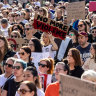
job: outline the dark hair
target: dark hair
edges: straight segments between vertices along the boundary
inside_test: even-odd
[[[78,43],[78,31],[72,28],[69,32],[73,32],[75,34],[76,38],[76,43]]]
[[[17,27],[20,31],[20,34],[23,35],[24,35],[24,29],[22,25],[20,24],[14,24],[12,27],[12,31],[14,31],[14,27],[17,26]]]
[[[95,62],[96,64],[96,43],[92,43],[92,45],[95,51],[95,56],[93,56]]]
[[[85,28],[85,30],[84,30],[87,34],[87,25],[85,21],[83,20],[78,21],[81,22],[84,24]]]
[[[37,90],[36,86],[33,82],[29,81],[25,81],[21,83],[21,85],[24,84],[29,88],[30,92],[34,91],[34,96],[37,96]]]
[[[1,24],[7,24],[8,22],[7,18],[3,18],[1,21]]]
[[[19,49],[23,49],[28,55],[29,53],[29,62],[33,61],[32,60],[31,55],[31,50],[29,46],[24,46]]]
[[[4,43],[4,52],[2,53],[0,49],[0,63],[2,61],[5,55],[9,48],[11,51],[11,48],[8,42],[8,41],[4,36],[0,35],[0,39],[4,41],[5,45]]]
[[[35,51],[36,52],[42,52],[42,46],[39,39],[35,38],[33,38],[30,40],[34,43]]]
[[[80,54],[79,50],[75,48],[72,48],[68,50],[72,52],[72,56],[75,62],[75,66],[81,66],[81,61]]]
[[[33,76],[33,77],[37,77],[35,81],[35,85],[39,88],[41,88],[40,83],[40,79],[36,68],[31,66],[27,67],[24,71],[28,71],[26,70],[30,71]]]

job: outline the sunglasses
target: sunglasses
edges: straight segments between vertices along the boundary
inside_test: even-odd
[[[22,55],[26,55],[24,54],[26,53],[22,52],[17,53],[20,55],[21,54]]]
[[[74,34],[69,34],[69,36],[74,36]]]
[[[6,63],[3,65],[10,67],[10,68],[14,66],[13,65]]]
[[[84,24],[81,24],[76,27],[80,28],[78,27],[83,27]]]
[[[18,15],[14,15],[14,17],[20,16]]]
[[[92,31],[92,33],[96,33],[96,31]]]
[[[47,67],[49,66],[44,64],[38,63],[38,66]]]
[[[14,30],[18,30],[18,28],[14,28],[16,29],[12,29]]]
[[[26,92],[30,92],[30,91],[23,89],[18,89],[18,92],[19,90],[22,94],[26,94]]]
[[[21,67],[19,66],[14,66],[11,68],[19,70]]]
[[[65,70],[64,69],[59,68],[55,69],[56,72],[60,72],[61,70]]]
[[[25,28],[25,30],[29,31],[31,28]]]
[[[43,12],[43,10],[39,10],[39,12]]]
[[[17,36],[15,36],[11,35],[11,38],[17,38]]]

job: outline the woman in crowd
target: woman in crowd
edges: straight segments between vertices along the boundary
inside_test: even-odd
[[[63,10],[57,9],[55,15],[56,18],[54,19],[57,21],[59,21],[63,22],[64,19],[62,11]]]
[[[24,60],[27,64],[27,66],[33,66],[34,68],[34,63],[32,63],[31,52],[31,50],[29,46],[25,46],[21,47],[19,52],[18,53],[20,57],[20,59]]]
[[[20,96],[38,96],[37,93],[36,85],[32,82],[28,81],[23,81],[25,82],[22,82],[18,90],[18,91],[20,94]],[[40,95],[39,94],[39,96],[40,96]]]
[[[13,73],[15,77],[15,78],[9,80],[5,83],[2,94],[1,96],[15,96],[16,92],[24,78],[23,75],[23,71],[26,67],[27,66],[26,62],[22,61],[24,60],[17,59],[13,66]]]
[[[41,90],[40,79],[37,71],[35,67],[27,67],[24,71],[24,81],[30,81],[34,83],[36,85],[37,89],[37,96],[44,96],[44,92]]]
[[[43,16],[48,17],[48,12],[47,8],[43,7],[40,7],[39,10],[39,14]]]
[[[81,68],[82,64],[81,61],[80,54],[79,50],[75,48],[71,48],[68,53],[67,58],[70,70],[70,75],[76,77],[81,78],[81,76],[84,71],[82,67]]]
[[[91,54],[91,57],[87,59],[87,60],[84,64],[83,66],[84,70],[90,70],[88,69],[96,71],[96,43],[92,43],[90,50]]]
[[[73,47],[75,47],[75,48],[79,45],[78,43],[78,39],[77,35],[78,37],[78,32],[75,30],[73,29],[69,31],[69,36],[72,40]]]
[[[28,44],[31,50],[31,52],[42,52],[42,46],[39,40],[40,39],[35,38],[32,38],[29,42],[29,44]]]
[[[10,35],[11,38],[21,38],[21,34],[17,31],[12,31],[12,33]]]
[[[47,33],[43,33],[41,37],[41,43],[43,46],[42,50],[44,51],[42,52],[49,52],[49,56],[52,58],[56,57],[55,56],[55,53],[58,49],[58,47],[54,40],[53,36],[52,35]]]
[[[50,83],[46,89],[45,94],[45,96],[59,96],[59,92],[60,88],[59,86],[60,82],[59,84],[60,80],[60,73],[65,74],[65,75],[69,74],[69,68],[68,64],[66,64],[62,62],[58,62],[55,67],[55,76],[57,80],[57,82],[51,84]]]
[[[25,36],[24,29],[24,27],[20,24],[15,24],[11,27],[10,28],[9,30],[11,31],[9,33],[11,34],[12,31],[18,31],[21,35],[23,38]]]
[[[80,32],[84,31],[87,32],[87,25],[84,20],[80,20],[78,23],[78,27],[77,25],[78,29],[79,33]]]
[[[96,72],[93,70],[88,70],[84,72],[81,77],[82,80],[85,80],[96,83]]]
[[[2,73],[3,69],[3,68],[2,64],[8,59],[6,58],[13,57],[15,54],[16,53],[12,51],[11,47],[10,47],[8,42],[6,38],[5,37],[0,35],[0,64],[1,62],[0,67],[0,75]],[[2,71],[1,70],[2,68]]]
[[[39,63],[38,62],[39,70],[40,82],[41,82],[43,91],[45,91],[46,87],[51,83],[53,71],[54,71],[54,62],[52,58],[44,58],[46,59],[41,59]]]
[[[96,14],[93,14],[92,17],[93,17],[91,26],[93,27],[96,26]]]

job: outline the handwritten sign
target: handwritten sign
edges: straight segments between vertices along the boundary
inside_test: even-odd
[[[60,96],[96,96],[96,84],[94,83],[88,82],[74,77],[63,75],[61,73],[60,78],[61,82],[60,87]]]
[[[37,14],[35,14],[35,19],[34,20],[33,27],[36,29],[38,29],[43,32],[52,33],[53,36],[61,38],[61,39],[65,39],[66,37],[67,32],[68,30],[68,26],[63,24],[60,22],[58,22],[54,20],[48,18]]]
[[[19,51],[22,46],[27,46],[29,41],[29,40],[21,38],[8,38],[7,36],[7,39],[10,45],[15,52]]]
[[[89,4],[89,11],[96,11],[96,1],[90,1]]]
[[[72,19],[77,19],[75,20],[80,19],[85,19],[85,1],[81,1],[83,2],[73,2],[68,4],[67,9],[67,19],[68,25]]]

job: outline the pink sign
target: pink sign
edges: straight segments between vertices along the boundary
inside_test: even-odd
[[[90,1],[89,6],[89,11],[96,11],[96,1]]]

